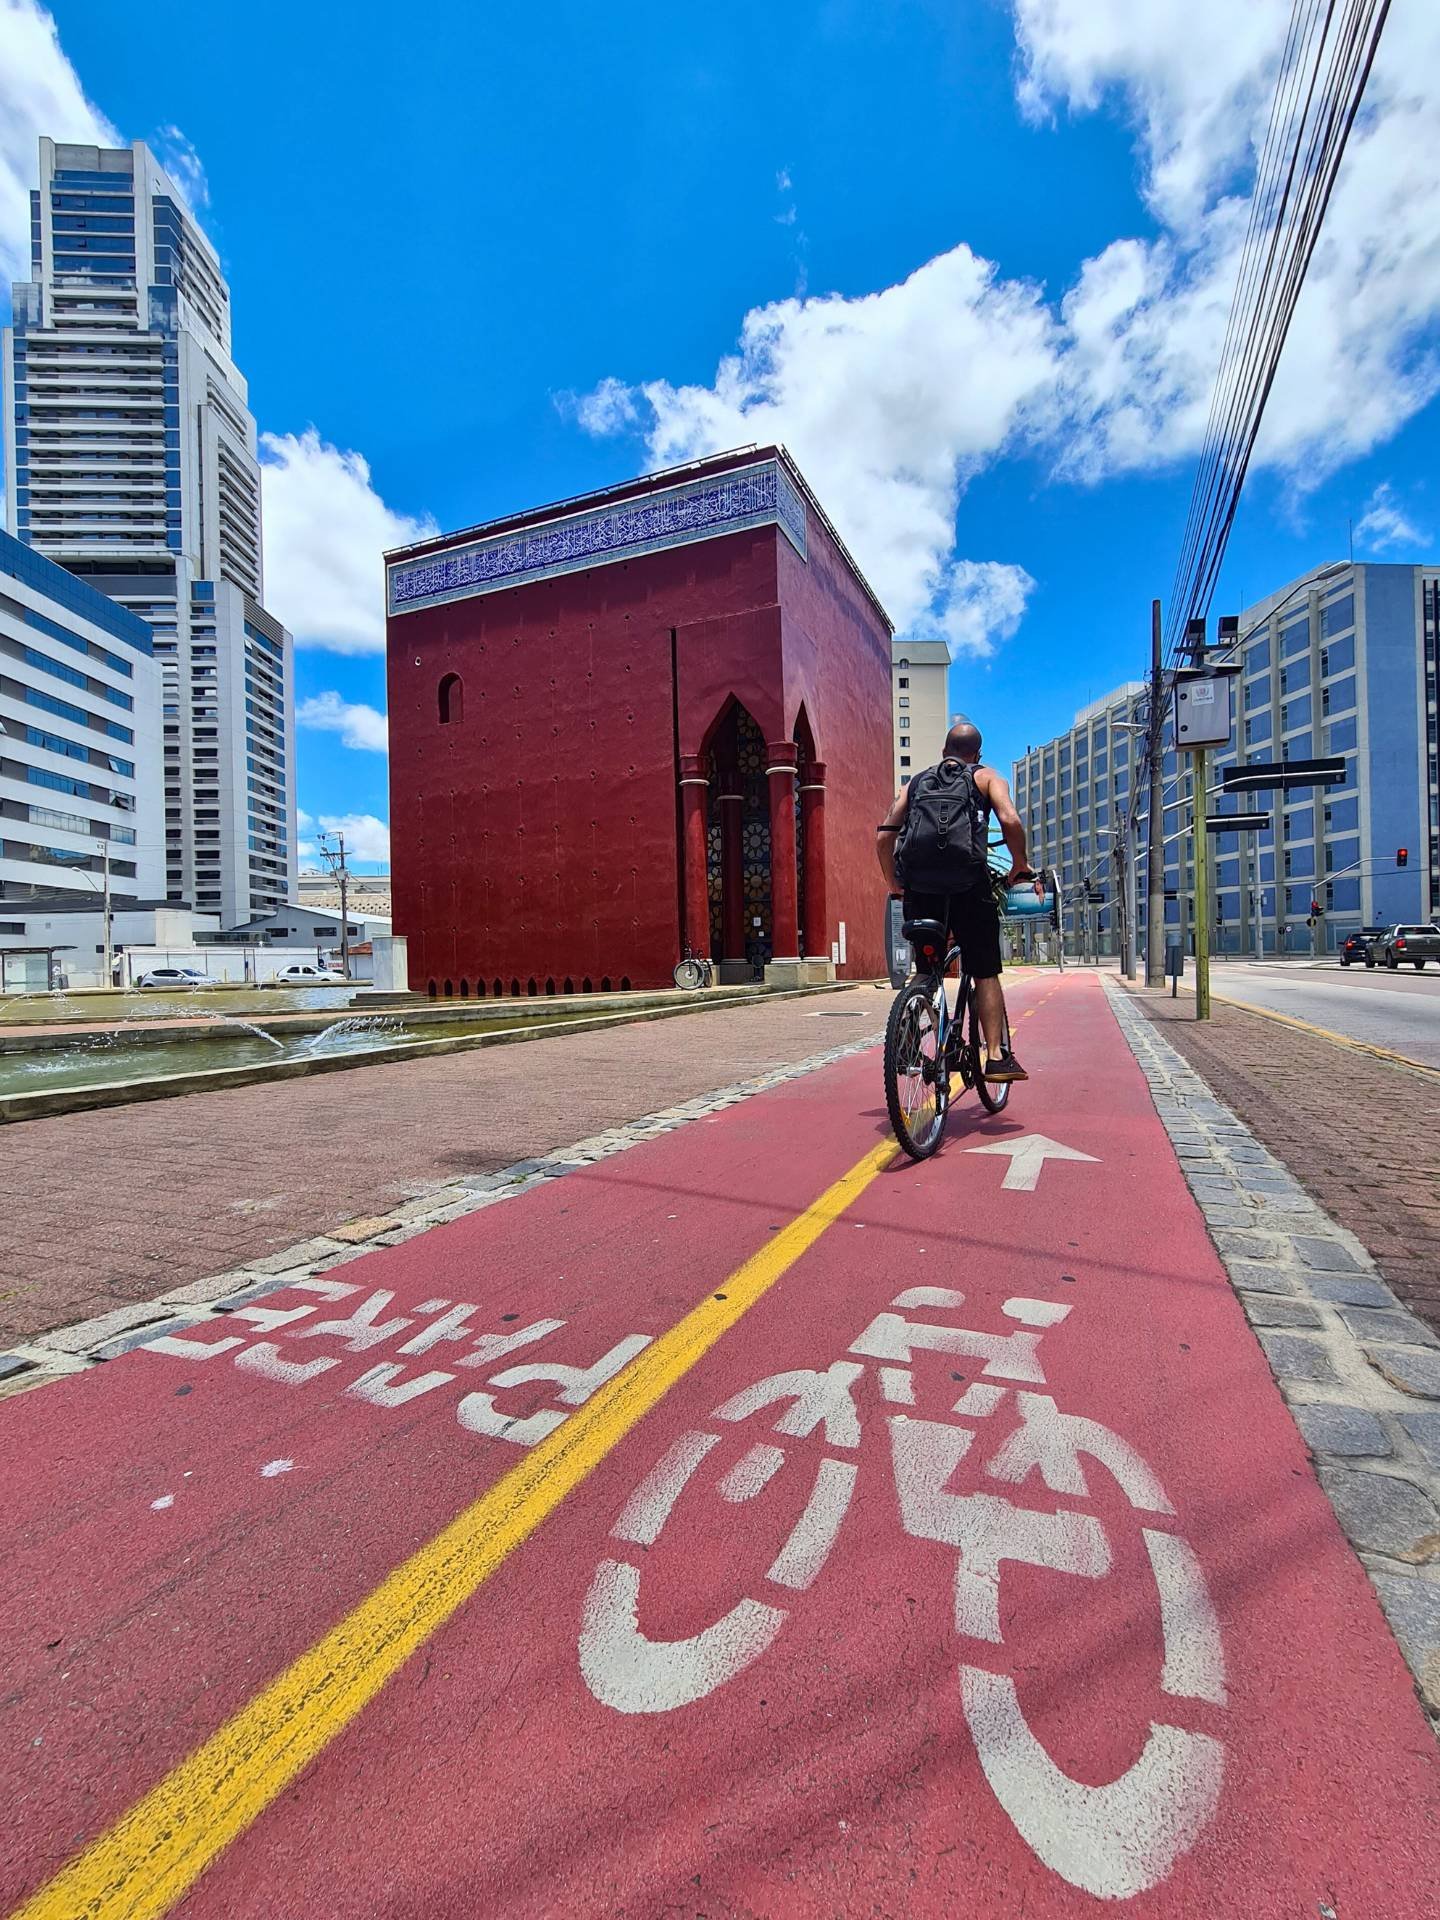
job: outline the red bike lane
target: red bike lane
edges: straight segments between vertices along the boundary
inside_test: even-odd
[[[1116,1902],[1141,1915],[1428,1915],[1440,1806],[1435,1746],[1362,1570],[1343,1541],[1194,1208],[1135,1065],[1093,977],[1016,988],[1017,1045],[1034,1075],[998,1118],[962,1101],[937,1159],[883,1170],[362,1708],[335,1720],[308,1769],[241,1819],[183,1905],[195,1915],[774,1914],[1018,1912],[1070,1917]],[[293,1288],[187,1336],[225,1349],[144,1351],[0,1409],[10,1550],[0,1582],[7,1661],[1,1907],[60,1915],[42,1886],[476,1497],[694,1305],[885,1137],[878,1054],[869,1053],[334,1274],[331,1295]],[[108,1919],[147,1908],[134,1877],[87,1910]]]

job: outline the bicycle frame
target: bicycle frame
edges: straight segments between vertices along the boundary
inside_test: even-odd
[[[925,976],[938,996],[939,1004],[937,1023],[937,1064],[942,1062],[951,1067],[958,1065],[958,1060],[950,1058],[953,1037],[958,1029],[962,1042],[964,1013],[971,1000],[972,985],[969,974],[962,968],[957,979],[956,1011],[952,1016],[944,983],[951,967],[960,960],[961,948],[952,944],[939,966],[929,970]]]

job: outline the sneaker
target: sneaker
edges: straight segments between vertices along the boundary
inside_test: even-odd
[[[987,1082],[1004,1083],[1028,1080],[1029,1076],[1011,1052],[1006,1050],[988,1060],[983,1070],[983,1077]]]

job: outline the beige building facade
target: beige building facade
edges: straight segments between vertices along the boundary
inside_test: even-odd
[[[951,662],[948,644],[942,640],[892,640],[892,711],[897,785],[907,784],[912,774],[934,764],[939,758],[950,723],[948,676]]]

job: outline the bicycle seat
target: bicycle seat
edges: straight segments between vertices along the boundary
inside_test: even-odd
[[[903,922],[901,931],[904,938],[917,948],[932,948],[943,953],[946,946],[946,931],[942,923],[934,919],[920,919]]]

